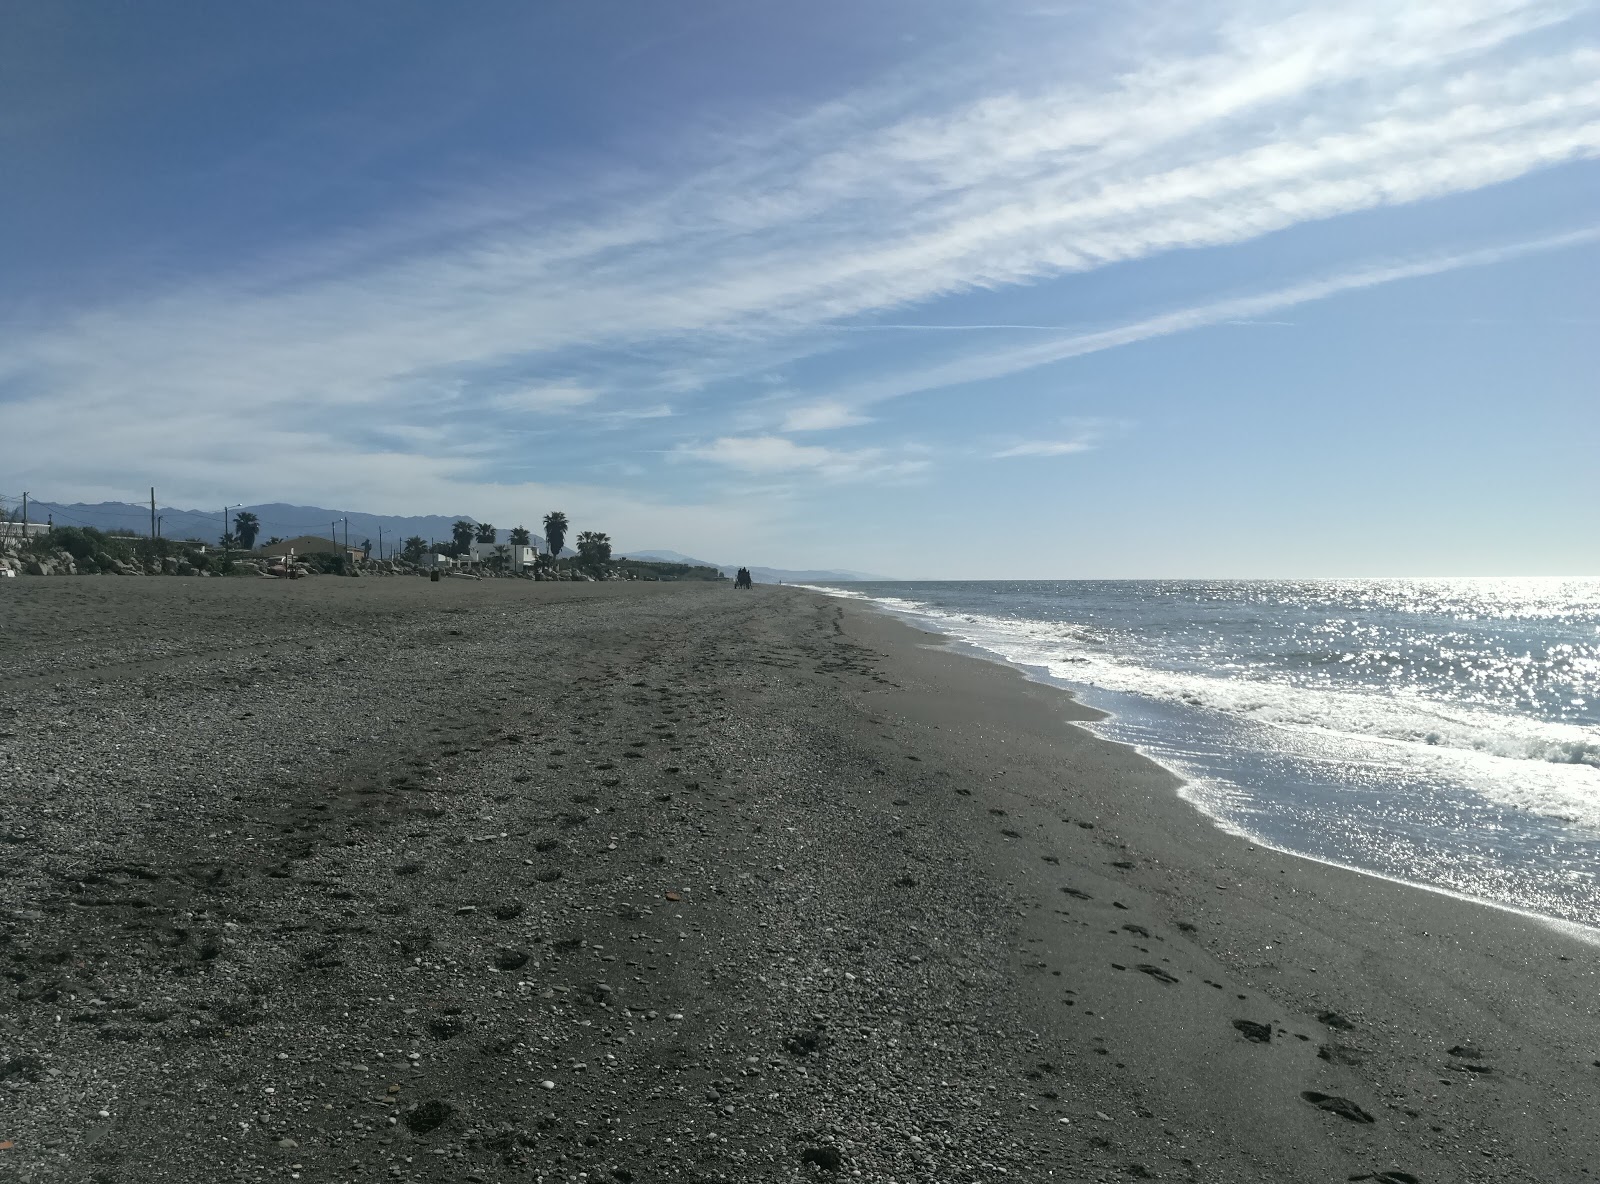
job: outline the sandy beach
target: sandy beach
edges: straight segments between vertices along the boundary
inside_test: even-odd
[[[1600,1085],[1600,950],[1585,933],[1260,848],[1213,827],[1162,768],[1077,726],[1094,714],[1067,696],[868,610],[796,588],[324,578],[299,582],[108,578],[5,580],[0,607],[0,1177],[22,1181],[645,1181],[860,1180],[1575,1181],[1592,1178]]]

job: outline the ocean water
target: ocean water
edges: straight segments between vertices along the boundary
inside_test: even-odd
[[[1600,930],[1600,580],[1391,580],[1268,581],[1042,581],[852,583],[819,589],[875,605],[1075,691],[1084,702],[1112,713],[1094,730],[1137,748],[1187,779],[1183,794],[1224,827],[1269,846]]]

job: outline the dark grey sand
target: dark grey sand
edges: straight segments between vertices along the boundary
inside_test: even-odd
[[[0,1178],[24,1181],[744,1181],[847,1177],[866,1180],[1559,1181],[1591,1179],[1600,1091],[1596,947],[1535,921],[1255,848],[1210,826],[1154,764],[1069,725],[1091,714],[1065,696],[888,620],[802,591],[701,586],[80,578],[4,581],[0,598]]]

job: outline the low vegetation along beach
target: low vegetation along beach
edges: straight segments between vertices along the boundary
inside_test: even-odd
[[[1576,1181],[1591,1178],[1600,1070],[1595,947],[1582,932],[1254,847],[1208,824],[1160,767],[1072,725],[1092,714],[1069,697],[858,606],[803,590],[709,584],[414,580],[9,580],[4,585],[0,854],[0,1171],[16,1181],[709,1181],[804,1180]]]

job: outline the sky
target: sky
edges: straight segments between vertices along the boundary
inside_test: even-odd
[[[1058,2],[1054,0],[554,0],[550,3],[12,0],[0,16],[0,494],[61,502],[158,499],[176,507],[284,502],[390,514],[465,514],[509,526],[560,508],[576,530],[606,530],[619,551],[668,548],[723,563],[856,569],[912,579],[1600,574],[1600,4],[1575,0]]]

